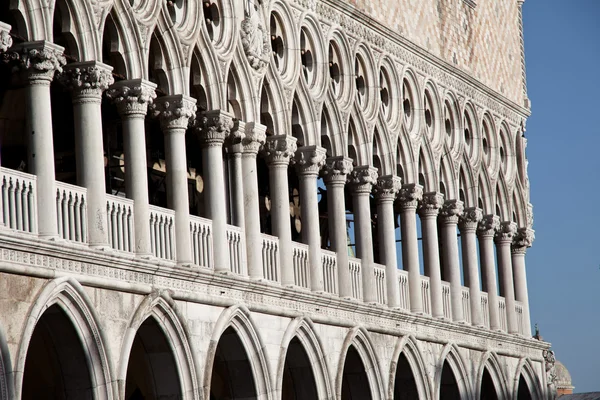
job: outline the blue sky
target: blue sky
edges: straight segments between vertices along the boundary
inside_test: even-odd
[[[526,258],[532,322],[537,322],[545,340],[551,342],[558,358],[565,364],[571,373],[576,392],[600,391],[600,251],[600,209],[596,203],[600,198],[600,158],[598,154],[600,144],[600,0],[526,0],[524,7],[524,21],[528,92],[532,105],[532,114],[527,124],[529,172],[535,221],[536,239]]]

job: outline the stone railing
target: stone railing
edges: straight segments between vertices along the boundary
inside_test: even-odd
[[[278,282],[279,280],[280,263],[279,256],[279,238],[264,234],[261,234],[262,244],[263,273],[264,279],[271,281]]]
[[[331,251],[323,249],[321,253],[323,273],[324,284],[324,288],[325,292],[332,294],[338,294],[338,283],[337,264],[337,254]]]
[[[168,260],[175,260],[175,247],[174,222],[175,212],[172,210],[166,209],[151,205],[149,208],[150,214],[149,222],[150,226],[151,248],[153,255],[156,257]]]
[[[470,301],[470,291],[468,287],[462,287],[462,306],[464,318],[466,323],[471,324],[472,320],[471,308]]]
[[[376,288],[376,295],[377,303],[382,304],[386,304],[386,285],[385,266],[378,264],[374,264],[374,280]]]
[[[108,239],[111,247],[116,250],[128,252],[134,252],[134,245],[135,241],[134,234],[134,221],[133,210],[134,204],[133,200],[106,194],[107,204]]]
[[[499,317],[500,321],[500,327],[501,331],[506,332],[507,332],[507,320],[506,305],[505,298],[500,296],[498,296]]]
[[[518,334],[523,335],[524,335],[525,331],[524,320],[524,315],[523,304],[520,302],[516,301],[515,304],[515,309],[517,320]]]
[[[82,243],[87,243],[87,189],[57,181],[56,186],[57,198],[56,196],[58,235],[65,240]]]
[[[431,316],[432,312],[431,307],[431,297],[430,280],[428,276],[421,276],[421,292],[423,307],[423,314]]]
[[[451,292],[450,285],[448,282],[442,281],[442,300],[443,312],[444,318],[448,320],[452,320],[451,303]]]
[[[410,311],[410,296],[409,289],[408,272],[403,270],[397,270],[399,290],[399,308],[406,311]]]
[[[484,328],[485,327],[489,329],[490,327],[489,308],[489,304],[488,295],[487,293],[482,291],[481,294],[481,302],[480,302],[483,321]]]
[[[36,182],[36,176],[4,168],[0,168],[2,191],[1,199],[2,203],[2,225],[9,228],[25,232],[37,233],[37,223],[36,200],[37,193]]]
[[[309,262],[309,245],[293,242],[292,245],[292,263],[294,275],[294,284],[297,286],[309,289],[310,287]]]
[[[229,259],[231,272],[241,275],[246,275],[246,259],[245,255],[246,253],[244,237],[244,232],[242,228],[236,226],[228,225],[226,231],[229,253]]]
[[[212,229],[212,221],[204,218],[190,215],[190,228],[191,242],[192,258],[195,265],[207,268],[214,268],[213,262]]]
[[[361,260],[357,258],[349,257],[349,261],[348,266],[350,274],[351,289],[352,297],[358,300],[362,300],[363,296],[362,280],[361,271]]]

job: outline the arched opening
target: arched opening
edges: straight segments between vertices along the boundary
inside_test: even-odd
[[[172,348],[163,331],[154,318],[148,318],[138,329],[130,352],[127,370],[125,390],[125,399],[130,400],[155,399],[177,399],[182,398],[181,384]]]
[[[257,395],[252,370],[247,353],[238,335],[233,328],[229,327],[223,333],[218,343],[213,364],[212,370],[210,392],[210,400],[219,400],[256,399]]]
[[[446,360],[443,366],[440,384],[440,400],[461,400],[460,393],[458,385],[457,380],[448,362]]]
[[[497,393],[491,376],[486,367],[483,373],[481,386],[480,399],[483,400],[498,400]]]
[[[347,352],[344,367],[342,381],[342,400],[368,400],[372,399],[368,378],[365,367],[359,354],[354,346],[350,346]]]
[[[23,376],[22,395],[22,400],[49,398],[60,400],[65,399],[94,399],[93,385],[86,355],[83,350],[82,343],[72,323],[62,309],[56,304],[47,309],[37,323],[29,343]]]
[[[531,400],[532,396],[528,385],[526,381],[523,376],[524,375],[521,375],[519,381],[517,395],[517,400]]]
[[[296,337],[289,344],[286,356],[282,386],[282,400],[312,400],[318,398],[314,375],[311,363],[303,346]]]
[[[401,352],[397,365],[395,377],[394,396],[394,400],[418,400],[419,398],[418,390],[412,369],[405,355]]]

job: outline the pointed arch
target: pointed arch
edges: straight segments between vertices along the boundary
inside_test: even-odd
[[[418,178],[417,183],[423,186],[425,192],[430,192],[437,191],[439,184],[437,173],[434,164],[432,151],[428,143],[424,140],[419,151],[418,172]]]
[[[464,207],[473,207],[477,206],[477,184],[475,183],[473,171],[471,166],[466,159],[466,155],[459,169],[459,180],[458,178],[459,186],[459,199],[464,202]],[[464,199],[462,198],[461,191],[464,193]]]
[[[352,158],[355,166],[370,165],[370,161],[369,152],[365,147],[364,137],[361,134],[360,125],[357,125],[355,118],[351,116],[348,123],[348,141],[347,145],[348,153],[348,157]]]
[[[420,349],[418,343],[414,337],[406,335],[398,339],[392,355],[392,360],[389,373],[388,398],[394,398],[394,394],[396,382],[396,372],[400,356],[404,355],[409,365],[417,387],[418,395],[419,399],[428,399],[432,398],[432,390],[428,382],[430,382],[424,360]]]
[[[447,362],[456,380],[461,399],[466,399],[471,398],[470,387],[471,387],[468,374],[461,356],[456,345],[448,342],[443,349],[436,369],[435,380],[435,398],[440,398],[440,393],[444,363]]]
[[[513,399],[518,399],[519,383],[522,376],[528,388],[531,395],[532,399],[537,400],[541,400],[543,397],[542,386],[532,365],[530,360],[526,358],[521,358],[518,363],[514,377],[513,384]]]
[[[286,357],[289,345],[294,338],[298,339],[302,345],[310,361],[319,399],[328,399],[333,398],[333,389],[326,358],[321,341],[316,334],[314,326],[310,319],[303,317],[298,317],[290,322],[283,336],[278,365],[276,391],[281,394]]]
[[[303,133],[303,139],[302,141],[304,146],[316,145],[320,145],[320,137],[319,133],[320,123],[320,115],[315,115],[316,109],[314,102],[315,101],[308,92],[306,88],[299,84],[294,95],[293,107],[296,107],[297,113],[297,119],[293,110],[292,112],[292,131],[294,132],[295,124],[299,123]],[[300,143],[300,138],[297,139]]]
[[[118,43],[119,51],[124,61],[127,79],[145,78],[147,57],[145,57],[144,42],[141,37],[140,28],[136,23],[135,16],[125,8],[121,2],[115,2],[112,7],[106,18],[111,17],[118,37]]]
[[[90,2],[71,0],[56,0],[54,16],[60,15],[63,34],[69,35],[72,39],[73,50],[77,54],[70,54],[79,61],[88,61],[101,59],[102,53],[100,38],[97,33],[102,32],[102,26],[98,27],[95,21],[95,14]],[[58,14],[55,10],[60,10]]]
[[[192,349],[187,327],[185,323],[186,319],[181,315],[169,292],[165,291],[155,291],[145,297],[136,310],[131,319],[123,338],[120,361],[118,369],[119,392],[124,396],[130,357],[133,345],[140,328],[148,319],[152,318],[162,332],[171,350],[177,370],[181,393],[194,393],[196,398],[199,388],[196,371],[199,370],[195,354]]]
[[[340,127],[344,125],[341,120],[337,106],[336,101],[327,101],[323,106],[321,118],[321,140],[322,146],[326,148],[330,157],[335,156],[343,156],[345,153],[343,139],[345,135],[342,135]]]
[[[12,373],[12,363],[4,329],[0,325],[0,400],[10,400],[14,398],[14,391],[13,380],[11,379]]]
[[[494,193],[491,185],[491,181],[487,172],[484,168],[479,174],[478,187],[478,207],[482,208],[484,215],[495,214],[495,202]]]
[[[481,390],[484,373],[484,371],[487,371],[491,377],[498,400],[508,400],[509,398],[507,388],[505,382],[507,381],[500,364],[498,357],[495,353],[488,351],[483,356],[477,373],[476,380],[477,384],[475,390],[476,398],[481,398]]]
[[[351,346],[355,349],[364,365],[368,380],[372,400],[382,400],[385,398],[383,380],[376,354],[369,337],[368,331],[360,326],[350,329],[342,346],[340,354],[340,359],[338,365],[336,381],[336,398],[341,398],[342,394],[342,384],[346,357]]]
[[[396,149],[396,175],[401,176],[403,184],[418,183],[418,175],[419,171],[418,160],[415,162],[411,140],[409,136],[404,130],[400,130],[400,132],[396,139],[397,140]]]
[[[395,175],[396,172],[395,153],[393,144],[396,140],[392,132],[391,133],[386,124],[384,123],[383,118],[379,118],[376,125],[373,135],[374,148],[373,149],[373,155],[375,155],[375,151],[376,149],[381,162],[381,167],[379,171],[380,176],[383,175]]]
[[[402,108],[403,124],[402,126],[406,133],[412,136],[416,136],[420,131],[420,117],[418,111],[421,107],[421,103],[419,94],[421,91],[416,74],[409,68],[404,70],[402,78]]]
[[[264,125],[275,134],[282,134],[289,131],[290,127],[289,125],[290,117],[289,107],[284,95],[284,90],[279,79],[268,72],[263,80],[260,91],[259,105],[257,110],[258,114],[256,117]],[[268,113],[271,122],[269,124],[264,121],[265,113]]]
[[[201,111],[224,109],[223,95],[229,93],[223,89],[222,76],[223,72],[219,70],[218,63],[214,54],[208,49],[195,46],[190,58],[189,75],[190,96],[195,97],[197,101],[198,110]]]
[[[457,175],[451,158],[450,157],[449,152],[445,152],[445,158],[443,155],[440,161],[440,167],[439,178],[440,186],[439,191],[442,192],[441,184],[443,183],[445,188],[445,200],[451,200],[458,199],[458,192],[456,178]]]
[[[516,219],[513,221],[517,223],[518,227],[527,227],[527,202],[525,198],[525,192],[523,188],[522,189],[521,184],[518,180],[513,191],[512,204],[512,209]]]
[[[501,174],[497,182],[495,196],[496,203],[495,204],[495,208],[500,211],[500,217],[501,221],[512,221],[512,215],[511,202],[509,199],[511,198],[509,190],[504,179],[503,174]]]
[[[71,322],[75,331],[81,342],[88,366],[91,382],[94,388],[95,399],[112,399],[118,396],[112,392],[109,349],[105,346],[106,341],[102,330],[97,321],[99,320],[84,289],[74,278],[64,277],[51,280],[43,287],[30,308],[22,333],[12,374],[14,381],[14,390],[15,398],[21,398],[23,381],[29,344],[38,322],[48,308],[52,306],[58,306]]]

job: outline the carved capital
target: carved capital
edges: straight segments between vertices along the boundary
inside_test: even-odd
[[[12,45],[13,43],[12,38],[10,35],[11,26],[2,22],[0,22],[0,53],[6,52]]]
[[[373,193],[376,199],[381,202],[389,201],[393,202],[396,198],[402,186],[401,179],[400,177],[392,175],[386,175],[378,178],[376,183],[373,189]]]
[[[63,71],[59,77],[60,82],[68,89],[72,91],[73,98],[73,102],[76,103],[90,99],[100,101],[102,94],[107,88],[115,82],[112,73],[113,67],[96,61],[88,61],[90,62],[73,63],[66,65]]]
[[[265,143],[266,137],[266,126],[259,124],[255,122],[250,122],[245,124],[245,132],[244,136],[241,141],[243,149],[243,153],[249,155],[256,157],[261,146]]]
[[[342,156],[333,157],[327,158],[325,163],[321,171],[321,175],[323,178],[326,185],[345,185],[347,178],[348,174],[352,173],[353,168],[352,159]]]
[[[496,231],[495,238],[495,242],[503,244],[511,244],[517,231],[517,227],[516,223],[508,221],[504,221],[500,223],[500,228]]]
[[[228,155],[240,154],[244,151],[241,142],[245,135],[245,129],[246,123],[237,119],[233,119],[232,123],[233,123],[229,136],[225,140],[225,150]]]
[[[423,197],[423,187],[418,184],[412,183],[403,185],[399,192],[398,199],[398,203],[401,211],[413,210],[413,211],[417,209],[418,203]]]
[[[484,215],[479,223],[477,228],[477,232],[478,236],[482,237],[493,238],[500,227],[500,221],[499,216],[490,214],[488,215]]]
[[[459,217],[463,214],[464,208],[463,202],[459,200],[446,200],[444,204],[440,211],[440,215],[442,223],[447,224],[451,224],[455,225],[458,223]]]
[[[512,247],[512,252],[518,254],[525,254],[527,248],[531,247],[532,244],[535,239],[535,233],[532,229],[524,228],[519,228],[516,233],[513,240]]]
[[[262,154],[269,166],[288,166],[297,149],[297,139],[289,135],[276,135],[267,137],[266,141],[263,147]]]
[[[326,154],[326,149],[319,146],[304,146],[297,149],[296,153],[293,159],[293,162],[297,169],[299,175],[303,176],[318,176],[321,168],[325,164]]]
[[[421,200],[419,204],[418,212],[421,217],[437,217],[441,208],[443,207],[444,203],[444,197],[442,193],[436,192],[428,192],[423,195]]]
[[[528,202],[527,207],[526,215],[527,219],[527,228],[532,229],[533,229],[534,220],[533,211],[533,206],[530,202],[529,204]]]
[[[64,55],[64,48],[49,42],[43,41],[37,41],[18,44],[10,51],[3,55],[4,62],[14,65],[16,69],[22,72],[30,83],[37,81],[43,81],[48,82],[52,81],[56,72],[61,73],[66,62]]]
[[[479,224],[483,217],[482,210],[477,207],[472,207],[464,210],[463,214],[460,216],[459,227],[462,232],[475,232],[477,229]]]
[[[167,131],[174,129],[187,129],[195,116],[197,108],[196,107],[196,99],[183,95],[175,95],[173,96],[165,96],[157,98],[154,102],[153,106],[154,116],[159,118],[163,133],[168,133]]]
[[[156,89],[157,85],[149,81],[141,79],[135,79],[137,80],[121,81],[117,82],[110,87],[106,92],[107,98],[111,99],[117,107],[118,112],[122,116],[137,116],[144,117],[147,113],[148,105],[152,104],[156,96]]]
[[[234,117],[229,113],[219,110],[213,110],[197,115],[195,128],[199,139],[202,146],[206,147],[215,146],[222,146],[224,142],[230,135],[231,130],[234,125],[233,121]]]
[[[378,175],[377,168],[369,166],[359,166],[354,168],[352,172],[348,176],[347,182],[353,194],[370,194],[373,186],[377,184]]]

